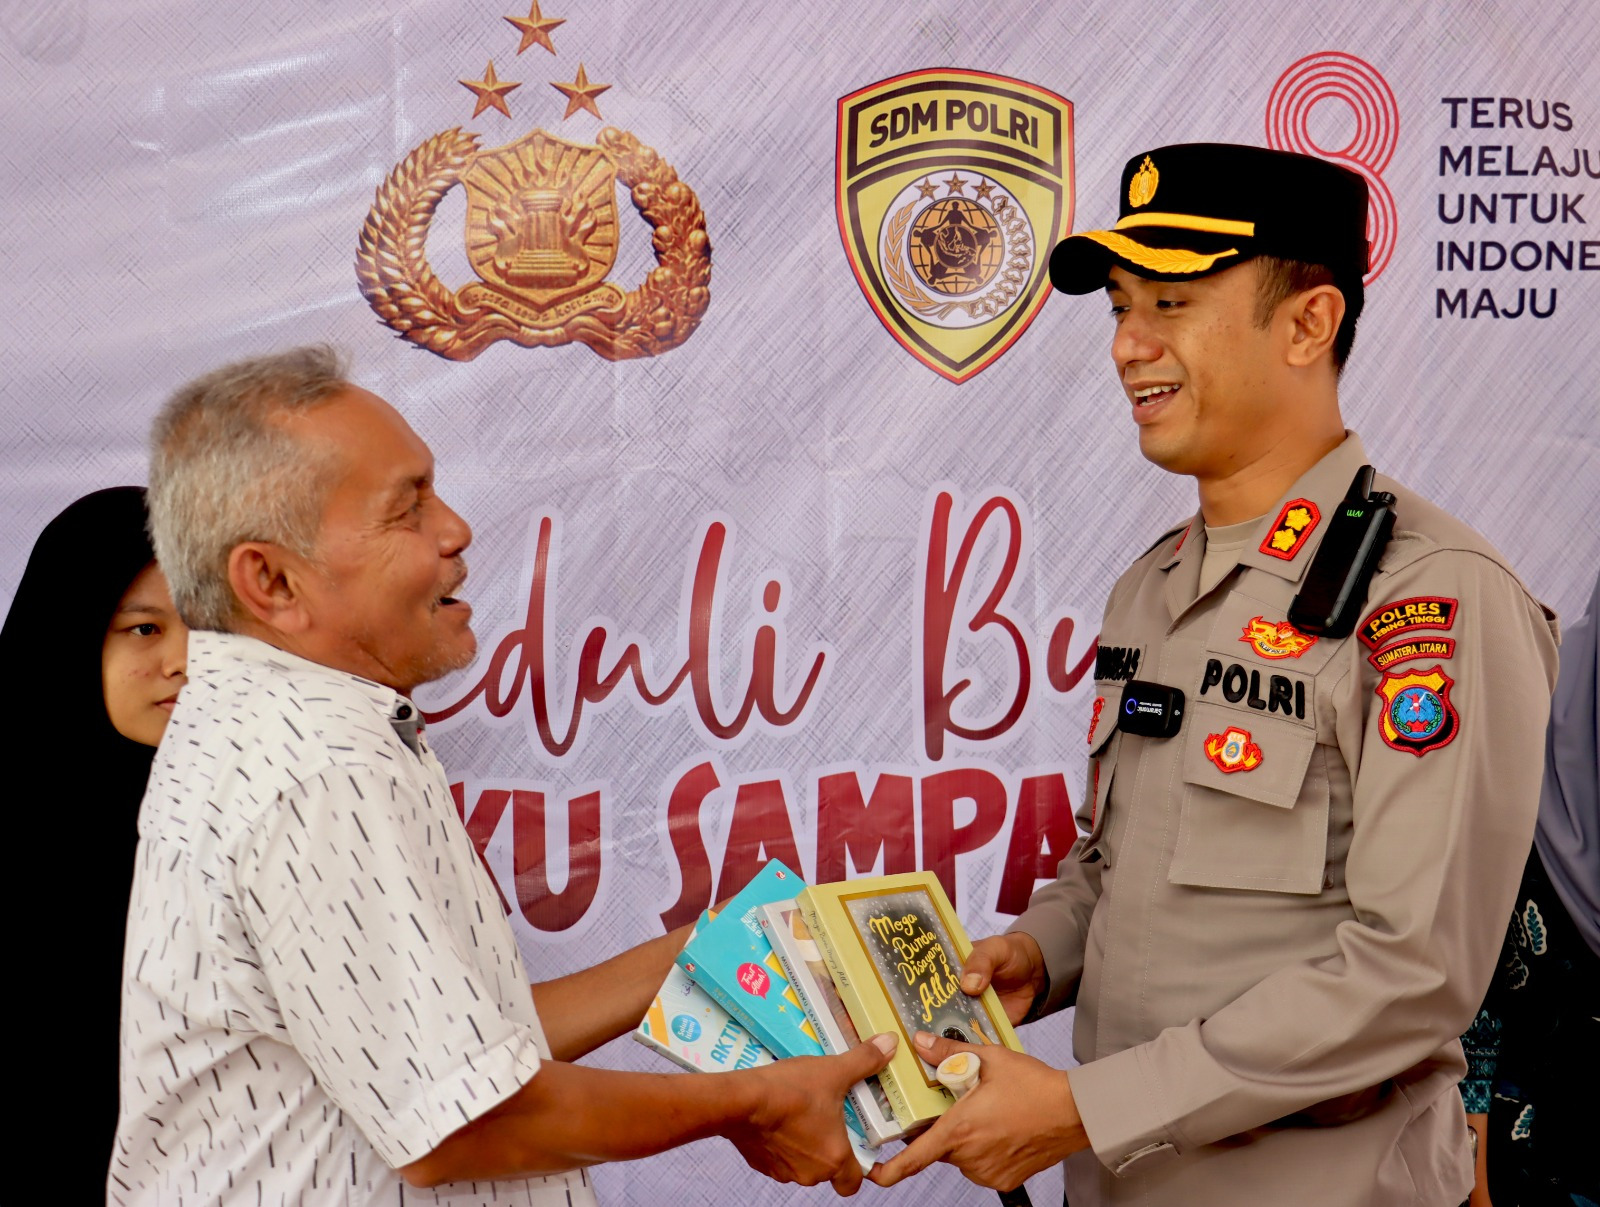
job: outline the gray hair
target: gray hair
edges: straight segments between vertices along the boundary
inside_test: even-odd
[[[278,416],[308,410],[349,386],[341,356],[327,345],[314,345],[230,364],[181,387],[159,412],[152,430],[148,500],[151,538],[178,612],[192,629],[229,630],[239,616],[228,578],[229,554],[240,543],[260,540],[313,558],[328,490],[333,482],[331,450],[310,447],[275,421]]]

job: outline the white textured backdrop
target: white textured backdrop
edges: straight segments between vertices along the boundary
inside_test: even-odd
[[[959,858],[960,907],[974,934],[1003,925],[992,909],[1020,778],[1061,774],[1078,803],[1088,691],[1056,692],[1047,684],[1046,641],[1060,617],[1077,619],[1069,662],[1087,645],[1114,574],[1193,506],[1191,488],[1142,462],[1108,360],[1110,321],[1100,300],[1054,297],[1008,354],[960,387],[918,364],[878,324],[850,272],[834,218],[835,101],[905,70],[947,66],[994,72],[1043,86],[1074,103],[1078,229],[1114,218],[1117,171],[1133,150],[1190,139],[1265,142],[1268,100],[1281,76],[1309,54],[1351,55],[1388,84],[1397,106],[1388,120],[1328,98],[1311,109],[1305,129],[1325,151],[1360,143],[1380,120],[1397,139],[1382,180],[1394,198],[1396,249],[1374,286],[1342,396],[1376,463],[1485,531],[1553,607],[1578,608],[1600,563],[1600,420],[1590,384],[1600,240],[1600,14],[1580,2],[1324,5],[1288,11],[1242,2],[813,4],[750,7],[549,0],[557,54],[515,53],[517,4],[467,0],[265,0],[246,6],[175,0],[0,0],[0,311],[0,597],[8,597],[45,519],[89,488],[144,479],[143,435],[170,388],[228,359],[320,339],[349,349],[358,379],[397,404],[438,453],[441,491],[476,527],[470,592],[485,653],[524,618],[534,517],[557,518],[547,621],[557,728],[570,712],[575,649],[594,624],[641,643],[651,679],[665,681],[685,658],[687,580],[708,523],[727,525],[716,619],[719,709],[729,714],[743,689],[766,582],[781,584],[782,683],[794,685],[819,650],[825,670],[799,721],[714,738],[686,700],[644,708],[625,691],[586,713],[571,753],[552,758],[529,727],[528,691],[503,726],[471,709],[437,728],[438,746],[471,805],[485,785],[602,794],[598,895],[574,926],[552,935],[513,915],[533,976],[561,973],[656,933],[679,888],[678,862],[664,834],[668,795],[684,771],[709,761],[722,785],[699,814],[711,870],[718,869],[738,784],[781,783],[806,873],[813,871],[817,778],[828,773],[925,777],[958,765],[986,769],[1006,785],[1007,823],[987,847]],[[398,341],[358,296],[352,260],[374,188],[422,140],[459,124],[496,146],[537,127],[587,143],[603,124],[584,112],[567,120],[551,80],[570,81],[584,63],[606,123],[631,131],[670,161],[703,202],[714,249],[711,306],[697,335],[659,358],[612,364],[577,346],[528,350],[500,343],[469,364],[450,363]],[[1005,605],[1030,642],[1032,687],[1019,723],[1003,736],[926,756],[915,648],[932,497],[941,487],[956,494],[958,519],[993,496],[1016,502],[1026,542]],[[613,1203],[792,1203],[804,1193],[755,1183],[726,1146],[705,1144],[651,1162],[599,1171],[601,1193]],[[968,717],[1002,712],[1017,687],[1014,662],[993,629],[951,647],[975,681]],[[466,207],[457,191],[441,207],[428,247],[436,270],[456,287],[471,279],[459,237]],[[612,280],[632,288],[650,265],[648,231],[621,196],[622,246]],[[512,91],[510,121],[491,110],[474,120],[465,88],[491,57]],[[989,1195],[947,1176],[874,1198],[982,1203]],[[1483,269],[1484,241],[1532,244],[1540,267]],[[487,852],[513,899],[510,810]],[[1034,1051],[1066,1059],[1059,1019],[1023,1033]],[[598,1058],[616,1066],[660,1068],[652,1054],[622,1041]],[[550,815],[555,885],[566,877],[561,810]],[[981,541],[969,587],[998,566],[998,547]],[[461,696],[481,666],[434,691],[434,705]],[[1546,145],[1557,168],[1523,178],[1476,170],[1530,170]],[[1479,197],[1479,221],[1449,222],[1461,194]],[[1035,1202],[1054,1202],[1059,1181],[1035,1180]],[[1574,264],[1548,268],[1550,241]]]

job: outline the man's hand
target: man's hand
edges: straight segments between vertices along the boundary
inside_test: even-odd
[[[964,993],[975,997],[992,983],[1012,1025],[1018,1024],[1028,1011],[1036,995],[1045,985],[1045,966],[1042,953],[1036,941],[1025,933],[1014,932],[980,939],[966,958],[960,983]]]
[[[918,1032],[917,1055],[932,1065],[955,1053],[965,1051],[979,1055],[981,1081],[887,1164],[876,1165],[869,1176],[878,1185],[891,1186],[940,1160],[952,1164],[974,1183],[998,1190],[1012,1190],[1034,1174],[1089,1146],[1088,1139],[1073,1099],[1066,1073],[1000,1045],[968,1045]]]
[[[749,1116],[724,1132],[751,1167],[780,1182],[794,1182],[808,1186],[828,1181],[839,1195],[852,1195],[859,1189],[863,1173],[847,1138],[842,1104],[849,1086],[884,1069],[897,1044],[897,1037],[886,1033],[837,1056],[789,1058],[747,1073],[762,1083],[761,1105]]]

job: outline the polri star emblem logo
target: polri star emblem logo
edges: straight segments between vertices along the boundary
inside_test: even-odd
[[[1454,681],[1437,665],[1427,671],[1387,672],[1375,690],[1385,704],[1380,723],[1380,734],[1387,745],[1395,749],[1408,751],[1419,757],[1452,742],[1459,731],[1459,717],[1448,696]]]
[[[1209,734],[1205,740],[1204,749],[1207,758],[1225,774],[1255,770],[1263,761],[1263,754],[1258,745],[1254,743],[1248,730],[1231,727],[1221,734]]]
[[[380,187],[361,232],[356,265],[361,292],[382,320],[404,338],[448,359],[468,361],[501,338],[526,347],[582,343],[609,360],[657,355],[684,342],[696,330],[709,302],[710,252],[704,214],[694,193],[656,152],[615,127],[601,130],[597,146],[572,143],[537,129],[508,145],[481,152],[476,134],[456,128],[434,136],[413,150]],[[427,260],[425,242],[436,207],[458,182],[467,192],[466,251],[479,280],[455,292],[440,281]],[[615,262],[619,224],[613,189],[618,179],[629,189],[634,206],[653,230],[657,265],[640,287],[626,293],[604,279]]]
[[[1153,200],[1159,183],[1159,172],[1152,161],[1151,157],[1147,155],[1129,183],[1129,205],[1135,208],[1140,208]]]
[[[1300,657],[1317,642],[1318,637],[1303,633],[1287,621],[1272,623],[1259,615],[1246,622],[1240,641],[1249,644],[1261,657],[1274,660]]]
[[[997,360],[1028,327],[1049,295],[1048,253],[1072,228],[1072,103],[1037,85],[980,71],[930,68],[865,86],[839,100],[835,205],[846,256],[868,302],[892,336],[918,360],[952,382],[964,382]]]

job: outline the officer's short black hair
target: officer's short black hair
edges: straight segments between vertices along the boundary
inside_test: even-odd
[[[1258,326],[1265,327],[1279,306],[1290,297],[1320,286],[1330,285],[1341,290],[1346,302],[1346,310],[1335,337],[1331,358],[1336,371],[1341,372],[1349,356],[1364,303],[1364,290],[1350,290],[1341,285],[1332,269],[1324,265],[1267,255],[1255,257],[1258,267],[1258,282],[1255,321]]]

